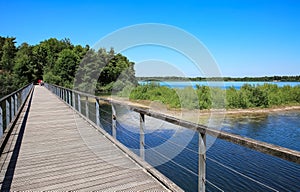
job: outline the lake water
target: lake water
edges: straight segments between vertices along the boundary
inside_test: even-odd
[[[173,81],[166,81],[162,82],[157,82],[162,86],[166,86],[172,88],[184,88],[188,86],[193,86],[191,87],[196,88],[196,85],[204,85],[214,87],[219,87],[223,89],[227,89],[230,87],[235,87],[236,89],[240,89],[245,83],[253,85],[262,85],[266,83],[270,84],[274,84],[280,87],[282,87],[286,85],[295,86],[300,85],[300,82],[212,82],[194,81],[179,82]],[[142,85],[150,82],[144,81],[141,81],[138,83]]]
[[[238,145],[208,136],[207,143],[213,143],[207,152],[207,157],[206,176],[208,181],[206,185],[208,191],[220,191],[219,189],[226,191],[288,191],[300,191],[300,165],[254,151]],[[186,191],[197,191],[198,151],[198,134],[190,130],[172,125],[146,116],[146,123],[145,140],[146,150],[145,157],[148,162]],[[227,116],[222,125],[222,130],[269,143],[300,151],[300,110],[294,111],[265,114],[256,114],[233,116]],[[117,131],[117,139],[138,155],[139,147],[139,117],[137,113],[128,111],[126,108],[116,106],[118,116]],[[107,105],[102,105],[101,112],[101,123],[105,130],[111,134],[111,107]]]

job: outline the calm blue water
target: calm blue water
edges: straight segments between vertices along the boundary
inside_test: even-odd
[[[165,81],[167,82],[160,82],[158,83],[162,86],[166,86],[172,88],[184,88],[188,86],[193,86],[191,87],[196,88],[196,85],[204,85],[214,87],[219,87],[223,89],[227,89],[230,87],[235,87],[236,89],[240,89],[245,83],[253,85],[262,85],[266,83],[271,84],[275,84],[280,87],[282,87],[286,85],[295,86],[300,85],[300,82],[205,82],[199,81],[181,82],[176,82],[168,81],[170,82]],[[142,85],[150,82],[144,81],[141,81],[138,83]]]
[[[207,143],[214,143],[207,152],[207,191],[220,191],[214,185],[225,191],[273,191],[273,189],[280,191],[300,191],[300,165],[267,155],[218,139],[207,136]],[[197,191],[198,149],[198,134],[190,130],[178,128],[179,127],[166,123],[160,122],[149,117],[146,117],[146,133],[145,137],[146,153],[146,160],[182,188],[187,191]],[[285,112],[255,115],[233,116],[226,117],[222,126],[222,130],[262,141],[271,143],[292,149],[300,151],[300,111]],[[121,107],[117,107],[118,118],[117,131],[117,139],[137,154],[139,154],[139,123],[138,114]],[[100,112],[102,125],[107,132],[111,134],[111,107],[103,105]]]

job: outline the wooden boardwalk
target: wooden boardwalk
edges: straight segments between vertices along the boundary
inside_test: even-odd
[[[114,143],[102,132],[96,129],[73,110],[45,88],[36,86],[31,99],[27,102],[13,131],[0,159],[1,171],[0,175],[1,183],[1,191],[16,191],[35,190],[39,191],[50,190],[78,190],[91,191],[95,190],[104,191],[171,191],[180,190],[176,185],[169,181],[173,189],[168,188],[159,178],[166,180],[162,175],[154,176],[127,154],[118,147],[119,145]]]

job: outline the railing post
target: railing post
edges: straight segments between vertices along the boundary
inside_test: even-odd
[[[63,92],[64,90],[63,95],[64,93],[64,99],[63,99],[66,103],[67,99],[66,101],[67,95],[66,91],[63,87]]]
[[[65,101],[68,105],[68,90],[65,89]]]
[[[95,110],[96,118],[96,122],[97,126],[101,127],[100,126],[100,118],[99,103],[99,99],[96,98],[96,104],[95,102],[96,106],[96,112]]]
[[[17,102],[16,107],[16,111],[18,111],[19,107],[21,104],[20,96],[20,92],[19,92],[17,93],[16,94],[16,100]]]
[[[199,133],[198,146],[199,149],[198,150],[199,155],[198,160],[198,191],[201,192],[205,192],[206,187],[206,134],[204,133]]]
[[[23,102],[23,91],[24,90],[20,91],[19,96],[20,102],[20,106]]]
[[[3,113],[1,105],[0,107],[0,139],[2,137],[3,133]]]
[[[88,100],[88,96],[85,96],[85,106],[86,112],[86,116],[89,120],[89,111]]]
[[[65,101],[67,104],[68,98],[68,91],[65,89],[64,88],[65,94]]]
[[[14,96],[14,100],[15,104],[14,102],[15,105],[14,110],[15,110],[14,113],[17,114],[18,104],[17,92]]]
[[[74,108],[75,109],[76,109],[75,102],[76,104],[75,99],[75,94],[73,90],[72,92],[72,105]]]
[[[69,90],[66,90],[66,103],[69,104]]]
[[[79,92],[77,96],[78,100],[78,112],[81,113],[81,100]]]
[[[13,95],[9,98],[11,98],[11,103],[10,108],[11,106],[11,112],[10,110],[11,114],[11,120],[13,118],[15,114],[14,111],[15,111],[14,108],[14,96]]]
[[[112,108],[112,135],[116,140],[116,112],[115,108],[113,104],[111,104]]]
[[[145,157],[145,141],[144,137],[145,131],[144,133],[145,129],[144,131],[145,127],[145,115],[141,113],[140,114],[140,156],[144,161]]]
[[[68,104],[71,105],[71,91],[69,89],[68,94]]]
[[[5,101],[6,105],[6,126],[7,128],[10,122],[10,104],[8,100],[8,99]]]

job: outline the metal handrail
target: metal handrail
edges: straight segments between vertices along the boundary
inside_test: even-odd
[[[14,95],[19,92],[26,88],[27,87],[31,85],[33,85],[33,83],[30,83],[17,90],[13,92],[8,95],[6,95],[1,98],[0,99],[0,103],[4,100],[5,100],[13,95]]]
[[[272,144],[252,139],[238,135],[214,129],[210,127],[187,121],[168,115],[157,112],[151,111],[147,108],[134,105],[111,99],[103,98],[75,90],[70,89],[55,85],[45,84],[46,87],[75,109],[76,109],[75,97],[77,100],[78,112],[81,113],[81,97],[86,97],[85,100],[86,103],[88,102],[88,98],[93,98],[97,101],[95,102],[96,108],[96,123],[100,128],[100,115],[99,110],[100,106],[99,101],[103,101],[111,104],[112,108],[112,136],[116,139],[116,123],[115,125],[116,117],[116,113],[113,104],[124,106],[130,110],[136,112],[140,114],[140,157],[144,159],[144,151],[145,147],[144,140],[145,115],[151,117],[165,121],[186,128],[199,132],[199,166],[198,191],[205,191],[205,186],[206,180],[205,176],[206,158],[206,136],[207,134],[220,139],[225,140],[262,153],[270,155],[292,162],[300,164],[300,152],[298,151],[282,147]],[[86,110],[88,110],[88,105],[86,104]],[[88,116],[88,112],[86,115]]]
[[[12,93],[1,98],[0,99],[0,137],[2,136],[5,130],[9,125],[17,114],[21,106],[22,106],[26,99],[29,93],[33,86],[33,83],[31,83],[13,92]]]

